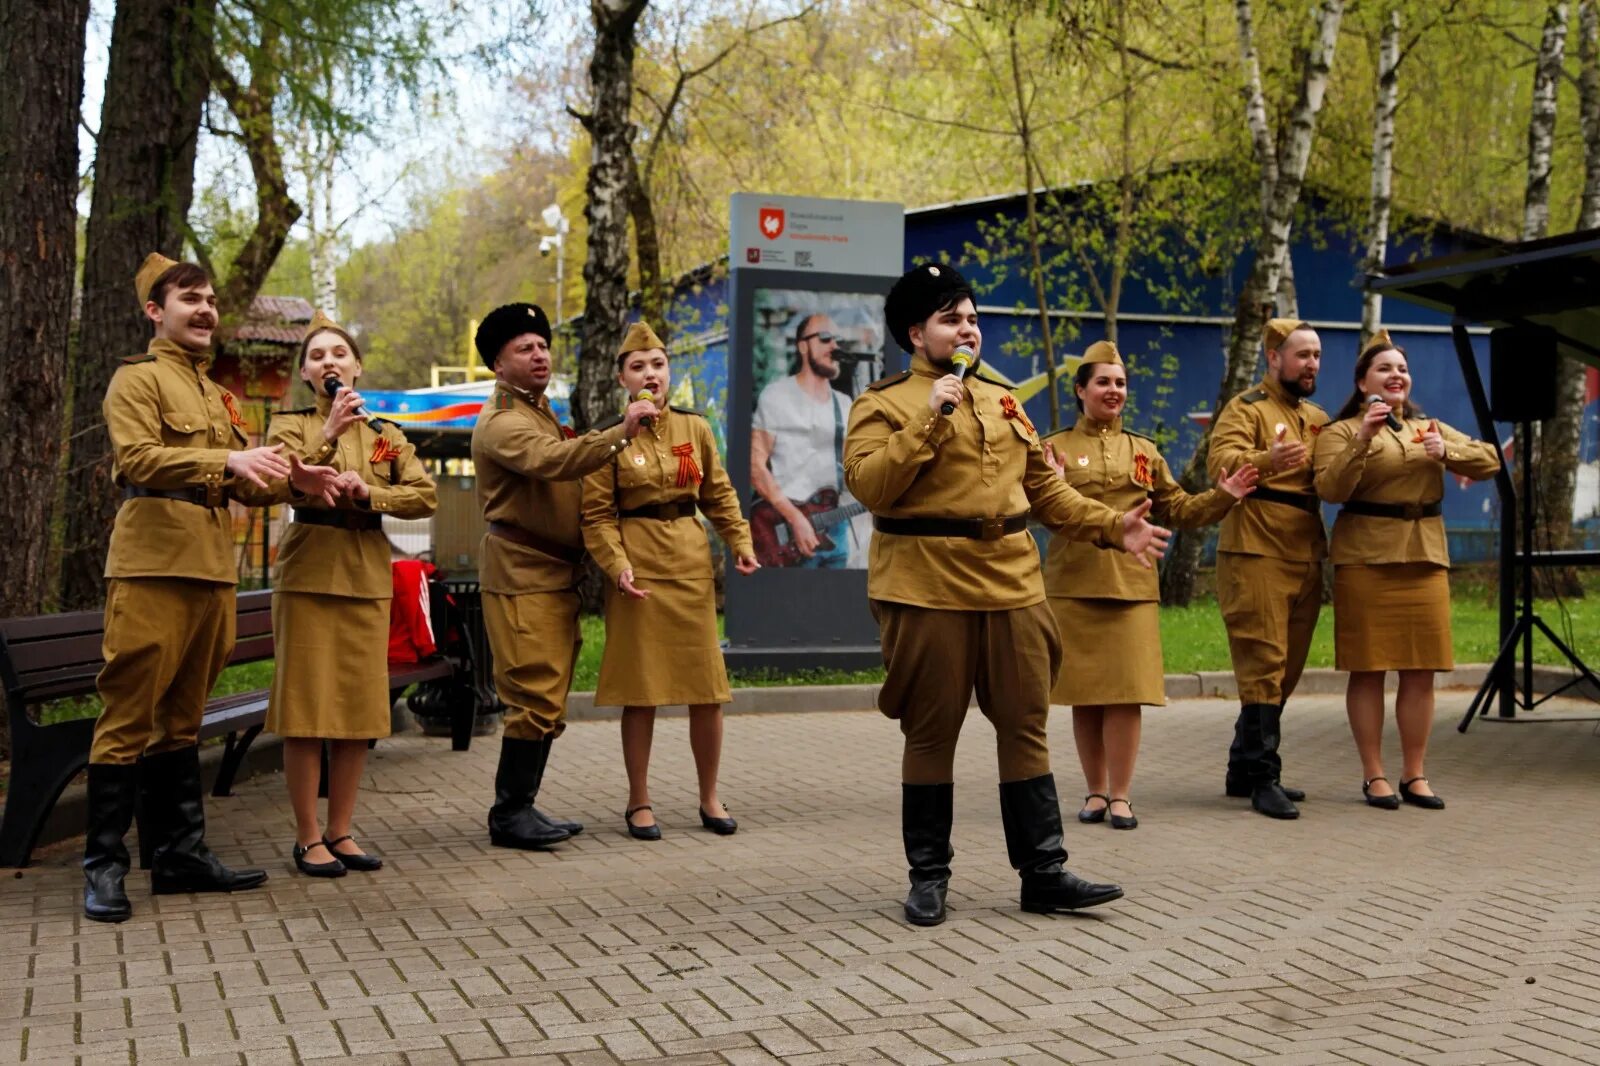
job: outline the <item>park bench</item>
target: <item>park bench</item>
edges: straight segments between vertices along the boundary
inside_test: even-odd
[[[96,610],[0,620],[0,673],[10,722],[12,753],[9,785],[0,824],[0,866],[26,866],[49,814],[67,785],[87,764],[95,719],[79,718],[43,724],[33,712],[48,700],[94,696],[96,677],[102,667],[103,612]],[[228,797],[242,762],[264,725],[270,691],[265,688],[208,699],[200,731],[201,741],[225,736],[224,754],[211,794]],[[271,659],[274,653],[271,620],[271,590],[240,592],[236,609],[236,644],[228,662],[229,666]],[[391,665],[389,679],[391,701],[413,683],[459,679],[463,693],[480,694],[469,641],[458,642],[460,654],[446,654],[413,664]],[[457,699],[452,708],[454,748],[466,750],[478,699]],[[434,614],[436,630],[442,634],[446,597],[441,595]]]

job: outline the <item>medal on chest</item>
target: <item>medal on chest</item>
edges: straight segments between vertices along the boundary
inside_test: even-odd
[[[1089,464],[1089,457],[1086,453],[1081,453],[1076,456],[1076,462],[1079,467],[1087,467]]]
[[[643,467],[646,463],[646,457],[641,453],[635,453],[632,457],[632,461],[634,465]]]

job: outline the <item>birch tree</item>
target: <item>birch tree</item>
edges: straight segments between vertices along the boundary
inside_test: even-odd
[[[1395,117],[1398,99],[1398,71],[1400,60],[1400,14],[1397,8],[1390,8],[1386,13],[1380,37],[1377,95],[1374,109],[1372,159],[1365,257],[1362,266],[1364,274],[1375,274],[1383,268],[1387,250],[1392,206],[1392,186],[1395,139]],[[1382,297],[1378,292],[1366,291],[1363,297],[1361,340],[1362,346],[1381,327]]]

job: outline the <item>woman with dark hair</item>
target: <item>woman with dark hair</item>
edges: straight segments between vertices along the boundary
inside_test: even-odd
[[[628,833],[636,839],[657,840],[662,836],[650,802],[648,774],[656,706],[688,705],[691,748],[697,771],[701,826],[719,835],[732,835],[738,827],[717,792],[723,730],[722,705],[732,698],[718,633],[710,545],[696,511],[702,511],[734,555],[734,568],[742,575],[759,569],[748,524],[742,516],[737,494],[723,467],[709,422],[698,412],[666,404],[671,370],[665,346],[646,323],[632,324],[618,354],[618,380],[631,400],[650,399],[659,412],[614,459],[584,479],[582,517],[585,546],[611,580],[606,599],[606,640],[596,691],[597,705],[622,707],[622,748],[630,795],[624,813]]]
[[[1405,802],[1431,810],[1445,807],[1425,778],[1425,756],[1434,713],[1434,672],[1453,669],[1448,575],[1449,559],[1440,503],[1446,471],[1478,481],[1494,475],[1502,462],[1497,446],[1472,439],[1424,415],[1411,401],[1412,382],[1405,354],[1382,329],[1361,350],[1354,372],[1355,390],[1335,418],[1321,431],[1314,450],[1315,486],[1322,500],[1343,505],[1333,527],[1329,553],[1335,568],[1334,597],[1336,668],[1349,672],[1346,710],[1362,766],[1364,795],[1369,806],[1393,810]],[[1404,763],[1397,791],[1383,774],[1384,674],[1392,669],[1400,674],[1395,712]]]
[[[1159,623],[1158,574],[1124,553],[1105,551],[1085,542],[1051,537],[1044,572],[1047,599],[1062,634],[1092,634],[1093,640],[1064,640],[1062,666],[1051,694],[1051,703],[1071,705],[1075,741],[1088,792],[1078,818],[1086,824],[1109,820],[1114,829],[1134,829],[1138,823],[1129,799],[1141,733],[1142,705],[1166,705]],[[1191,495],[1180,487],[1151,439],[1123,428],[1122,416],[1128,399],[1127,371],[1114,344],[1101,340],[1086,350],[1075,377],[1076,402],[1082,415],[1074,426],[1043,439],[1046,460],[1078,493],[1124,512],[1149,498],[1155,502],[1150,519],[1164,526],[1193,529],[1218,522],[1238,500],[1252,492],[1259,473],[1246,463],[1207,492]]]
[[[436,510],[435,486],[396,424],[364,415],[355,384],[363,371],[359,351],[351,336],[319,310],[308,327],[301,346],[299,375],[316,397],[314,406],[275,415],[267,439],[305,462],[337,468],[337,505],[292,495],[293,516],[279,549],[272,611],[276,658],[266,729],[284,736],[284,772],[298,826],[293,861],[303,873],[324,878],[381,868],[382,860],[363,851],[353,838],[351,822],[370,739],[390,735],[390,711],[387,654],[392,585],[390,544],[382,529],[382,515],[422,519]],[[323,743],[330,743],[327,827],[319,826],[317,805]]]

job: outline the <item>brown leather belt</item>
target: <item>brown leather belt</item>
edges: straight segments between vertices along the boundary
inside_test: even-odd
[[[164,490],[147,488],[126,483],[123,488],[124,499],[145,498],[156,498],[177,500],[203,507],[226,507],[231,494],[226,489],[222,494],[222,502],[215,505],[209,504],[207,500],[207,490],[200,487],[174,490]]]
[[[1413,521],[1438,516],[1442,513],[1441,502],[1436,500],[1428,503],[1410,503],[1404,504],[1351,500],[1342,505],[1342,512],[1361,516]]]
[[[666,521],[684,517],[693,517],[696,512],[696,504],[692,501],[679,501],[667,503],[649,505],[619,510],[619,518],[646,518]]]
[[[896,535],[934,537],[956,537],[988,541],[1026,530],[1029,514],[1023,513],[1017,515],[984,519],[928,518],[896,518],[874,515],[873,527],[880,532]]]
[[[355,531],[382,530],[382,515],[368,512],[345,510],[301,508],[296,507],[293,511],[292,521],[297,524],[304,524]]]
[[[574,565],[583,561],[584,549],[561,544],[507,523],[492,521],[487,524],[489,534],[538,551]]]
[[[1283,504],[1291,506],[1311,514],[1318,514],[1320,510],[1320,501],[1316,496],[1306,493],[1289,492],[1258,487],[1245,499]]]

